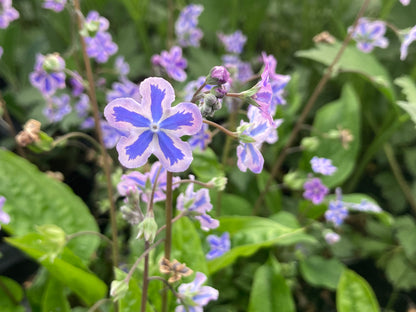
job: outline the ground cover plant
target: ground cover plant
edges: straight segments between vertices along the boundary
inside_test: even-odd
[[[298,0],[168,1],[131,0],[0,0],[0,222],[1,226],[0,263],[0,311],[190,311],[352,311],[413,311],[416,307],[416,147],[415,22],[416,2],[401,0]]]

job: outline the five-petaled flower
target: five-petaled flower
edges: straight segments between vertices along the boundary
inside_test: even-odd
[[[19,17],[19,13],[16,9],[12,7],[12,0],[0,0],[0,29],[4,29],[7,28],[10,23],[11,22]]]
[[[202,116],[197,106],[192,103],[181,103],[173,107],[171,105],[175,98],[174,90],[170,83],[162,78],[151,77],[145,80],[140,84],[140,92],[142,99],[140,104],[131,98],[121,98],[111,101],[104,110],[104,114],[110,125],[128,134],[120,139],[117,145],[120,163],[127,168],[135,168],[140,167],[146,163],[150,155],[154,154],[159,160],[165,169],[172,172],[181,172],[186,170],[192,161],[192,151],[189,143],[181,141],[180,137],[184,135],[191,135],[197,133],[202,125]]]
[[[165,70],[167,75],[173,79],[179,81],[185,81],[187,75],[184,70],[187,66],[187,62],[185,58],[182,57],[182,49],[177,46],[173,46],[169,52],[165,50],[159,55],[154,55],[151,60],[153,65],[157,67]]]
[[[224,235],[219,236],[213,235],[208,235],[207,240],[210,245],[210,250],[206,256],[206,258],[210,260],[221,256],[230,250],[231,244],[230,240],[230,236],[228,232],[226,232],[222,234]]]
[[[329,190],[321,181],[319,178],[313,178],[304,183],[304,187],[303,185],[305,192],[304,190],[303,196],[304,198],[310,200],[316,205],[316,204],[320,204],[324,199],[324,197],[328,194]]]
[[[388,40],[384,35],[386,31],[386,26],[384,22],[380,21],[376,21],[372,22],[365,18],[359,18],[358,24],[356,28],[352,34],[352,38],[357,42],[357,48],[363,52],[368,53],[372,51],[375,47],[386,48],[389,44]],[[347,32],[352,32],[354,28],[349,27]]]

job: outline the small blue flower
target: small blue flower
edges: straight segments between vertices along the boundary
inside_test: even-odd
[[[199,47],[199,42],[203,36],[201,29],[197,28],[198,18],[204,9],[202,5],[190,4],[183,9],[180,14],[175,24],[175,31],[178,41],[179,45],[183,47],[192,46]]]
[[[411,43],[416,40],[416,26],[415,26],[411,28],[405,35],[400,48],[400,59],[402,60],[406,59],[406,58],[408,54],[408,48]]]
[[[125,78],[124,79],[123,77],[121,82],[116,82],[112,84],[112,90],[107,92],[107,96],[106,97],[108,102],[118,98],[126,98],[124,97],[132,98],[139,103],[140,103],[141,99],[139,87],[138,85],[132,82]]]
[[[180,81],[180,82],[185,81],[187,76],[184,70],[187,66],[187,62],[185,58],[182,57],[182,50],[179,46],[174,46],[168,51],[162,51],[160,55],[154,55],[151,60],[153,65],[157,67],[165,70],[168,76],[175,80]]]
[[[118,47],[112,40],[112,36],[107,32],[100,32],[95,33],[97,34],[93,37],[85,37],[86,49],[87,53],[90,58],[94,58],[98,63],[104,63],[108,61],[109,57],[117,52]]]
[[[113,100],[105,107],[104,114],[110,125],[117,129],[127,133],[126,137],[121,137],[117,145],[120,163],[127,168],[137,168],[143,166],[152,154],[156,156],[166,170],[174,172],[182,172],[186,170],[192,161],[192,152],[189,143],[181,141],[180,137],[184,135],[192,135],[198,132],[202,125],[202,116],[197,106],[192,103],[181,103],[173,107],[171,105],[175,98],[173,87],[165,79],[152,77],[145,80],[140,84],[140,93],[142,100],[140,104],[132,98],[121,98]]]
[[[44,8],[52,10],[56,12],[61,12],[64,8],[66,4],[67,0],[45,0],[42,6]]]
[[[230,237],[228,232],[224,232],[220,237],[215,235],[208,235],[207,240],[210,245],[210,249],[211,249],[206,256],[207,259],[210,260],[221,256],[225,253],[229,251],[231,247]]]
[[[332,175],[337,169],[336,167],[332,165],[332,161],[330,159],[322,158],[321,158],[314,156],[310,161],[312,169],[315,173],[320,173],[324,175]]]
[[[326,241],[329,245],[332,245],[338,242],[341,238],[342,237],[338,234],[334,232],[330,231],[326,232],[328,233],[325,233],[324,237]]]
[[[72,109],[70,105],[70,99],[69,95],[65,94],[63,94],[63,95],[59,97],[55,96],[50,99],[47,99],[47,106],[44,108],[43,113],[48,119],[51,122],[57,122],[62,120],[64,116],[65,116],[70,113]]]
[[[360,18],[357,26],[355,30],[352,34],[352,38],[357,42],[357,48],[363,52],[368,53],[372,51],[376,47],[385,48],[389,45],[388,39],[384,37],[386,30],[386,26],[384,22],[380,21],[376,21],[372,22],[365,18]],[[352,32],[352,27],[348,27],[348,32]]]
[[[90,106],[89,99],[89,97],[85,94],[81,94],[79,100],[75,105],[75,110],[77,113],[78,117],[82,118],[86,118],[88,114]]]
[[[211,138],[211,133],[207,124],[203,124],[200,131],[194,135],[190,137],[188,141],[191,146],[193,150],[197,148],[198,148],[202,151],[204,151],[207,147],[211,141],[212,137]]]
[[[243,33],[239,30],[237,30],[237,31],[231,34],[227,35],[220,33],[219,32],[218,37],[223,44],[227,52],[238,54],[242,52],[244,46],[247,40],[247,37],[243,35]]]
[[[306,181],[303,187],[305,191],[302,196],[306,199],[310,200],[316,205],[322,203],[322,202],[327,194],[328,194],[329,190],[321,181],[319,178],[314,178]]]
[[[0,29],[4,29],[7,28],[10,23],[11,22],[19,17],[19,13],[16,9],[12,7],[12,1],[10,0],[1,0],[0,3]]]

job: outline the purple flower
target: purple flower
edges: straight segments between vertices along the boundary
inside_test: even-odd
[[[324,237],[327,243],[330,245],[337,243],[340,239],[341,238],[339,234],[338,234],[334,232],[330,231],[326,233],[325,233]]]
[[[125,135],[125,133],[109,125],[106,121],[102,120],[100,122],[101,130],[102,130],[104,146],[108,149],[114,148],[121,137]]]
[[[86,49],[87,53],[90,58],[94,58],[97,62],[102,63],[107,62],[109,57],[117,52],[118,47],[112,40],[111,35],[107,32],[100,32],[95,33],[97,34],[93,37],[85,37]]]
[[[375,47],[386,48],[388,45],[388,39],[384,37],[386,30],[386,26],[384,22],[380,21],[376,21],[372,22],[365,18],[360,18],[357,26],[355,30],[352,34],[352,38],[357,42],[357,48],[363,52],[368,53],[372,51]],[[348,32],[352,32],[352,27],[348,27]]]
[[[206,281],[207,277],[202,272],[196,272],[196,276],[193,282],[185,284],[181,284],[178,289],[178,294],[182,296],[185,303],[187,303],[187,306],[180,305],[176,307],[175,312],[203,312],[203,306],[208,305],[209,301],[218,299],[219,291],[209,286],[201,286]]]
[[[82,123],[80,127],[82,129],[90,129],[94,127],[95,123],[94,118],[92,117],[87,117]]]
[[[203,188],[198,190],[199,191],[194,192],[193,183],[190,183],[187,187],[186,191],[178,196],[177,201],[177,208],[179,211],[183,211],[187,210],[189,215],[193,217],[199,221],[201,225],[201,230],[207,231],[210,229],[216,229],[219,225],[219,221],[211,217],[206,213],[212,210],[212,205],[210,202],[210,198],[208,189]],[[190,177],[193,179],[193,176]]]
[[[11,22],[19,17],[19,12],[15,9],[12,6],[12,1],[10,0],[0,0],[0,29],[4,29],[7,28],[10,23]]]
[[[258,91],[250,97],[257,103],[257,107],[260,109],[262,116],[272,124],[274,123],[271,114],[270,108],[273,94],[271,85],[269,81],[269,73],[268,64],[266,63],[262,74],[261,75],[261,80],[252,88]]]
[[[241,61],[237,55],[223,55],[222,60],[223,64],[232,72],[234,72],[233,79],[235,79],[241,82],[245,82],[250,79],[253,75],[253,71],[249,62],[245,62]]]
[[[5,203],[6,199],[4,196],[0,196],[0,230],[1,228],[1,224],[8,224],[10,221],[10,217],[7,213],[3,211],[3,207]]]
[[[125,137],[122,137],[117,145],[120,163],[124,166],[130,168],[136,168],[145,164],[152,153],[155,155],[166,169],[173,172],[181,172],[186,170],[192,161],[192,152],[189,144],[180,140],[180,136],[196,134],[200,129],[202,124],[202,116],[197,106],[192,103],[181,103],[173,107],[171,105],[175,98],[173,87],[165,79],[152,77],[145,80],[140,84],[140,92],[142,99],[141,104],[130,98],[122,98],[111,101],[104,110],[104,114],[110,125],[129,134]]]
[[[127,75],[130,71],[130,67],[128,63],[126,62],[125,61],[123,56],[118,56],[115,61],[115,67],[117,72],[119,73],[120,77],[126,77]]]
[[[66,4],[67,1],[65,0],[44,0],[43,7],[44,8],[52,10],[56,12],[61,12],[64,8]]]
[[[224,232],[222,236],[210,235],[207,238],[207,240],[210,245],[210,250],[206,257],[209,260],[222,256],[225,253],[229,251],[231,246],[230,237],[228,232]]]
[[[338,200],[334,201],[329,202],[329,208],[325,213],[325,217],[328,222],[332,222],[336,227],[340,226],[348,215],[348,210],[345,206],[342,201]]]
[[[364,212],[369,212],[380,213],[382,210],[379,206],[373,203],[366,201],[368,200],[363,199],[359,204],[351,203],[343,203],[347,205],[349,209]]]
[[[85,118],[87,117],[90,106],[89,97],[85,94],[81,94],[79,101],[75,104],[75,110],[80,118]]]
[[[74,71],[73,73],[72,71],[72,76],[73,77],[69,78],[69,84],[71,85],[72,89],[72,95],[76,97],[81,95],[83,93],[84,89],[83,80],[81,76],[80,76],[78,72]]]
[[[192,46],[199,47],[199,42],[203,36],[202,31],[196,27],[198,23],[198,18],[204,9],[202,5],[190,4],[183,9],[180,14],[175,24],[175,31],[178,41],[179,45],[183,47]]]
[[[324,175],[332,175],[337,169],[336,167],[332,165],[332,161],[330,159],[322,158],[321,158],[314,156],[310,161],[312,169],[315,173],[320,173]]]
[[[320,204],[324,199],[324,197],[328,194],[329,190],[326,186],[322,184],[321,180],[318,178],[313,178],[306,182],[305,181],[304,188],[305,192],[303,193],[303,197],[306,199],[311,200],[316,206],[316,204]]]
[[[155,162],[151,167],[150,171],[143,173],[136,171],[131,172],[128,174],[122,176],[120,182],[117,186],[118,191],[121,196],[127,196],[131,192],[138,192],[140,195],[142,200],[147,203],[149,202],[153,187],[155,183],[157,174],[159,173],[157,181],[157,185],[154,196],[153,201],[156,202],[162,201],[166,199],[165,193],[166,189],[167,171],[163,167],[160,162]],[[178,177],[173,177],[173,182],[177,182],[181,179]],[[175,184],[176,187],[179,184]]]
[[[223,66],[214,66],[211,70],[206,80],[207,84],[216,85],[221,85],[230,82],[230,74],[227,69]]]
[[[96,29],[96,31],[103,32],[107,31],[109,27],[109,20],[104,17],[100,16],[98,12],[96,11],[90,11],[86,17],[85,22],[85,23],[90,25],[95,23],[96,27],[91,27]]]
[[[413,26],[407,34],[405,34],[403,41],[400,48],[400,59],[402,60],[406,59],[406,58],[408,54],[408,48],[411,43],[416,40],[416,26]]]
[[[239,54],[242,52],[244,45],[245,44],[247,40],[246,36],[244,36],[240,30],[238,30],[230,35],[226,35],[222,33],[218,33],[218,37],[223,44],[227,52]]]
[[[269,127],[266,128],[267,135],[265,137],[264,141],[268,143],[269,144],[273,144],[278,141],[278,133],[277,128],[283,123],[283,119],[276,119],[273,124],[269,124]],[[259,109],[252,105],[250,105],[248,109],[247,114],[249,121],[252,122],[260,121],[260,122],[264,121],[264,119]]]
[[[112,84],[112,88],[113,88],[111,91],[107,92],[107,101],[109,102],[115,99],[120,98],[126,98],[124,97],[132,98],[139,103],[140,103],[141,99],[139,87],[138,85],[132,82],[125,78],[120,82],[116,82]]]
[[[65,63],[63,59],[56,53],[54,54],[50,54],[45,56],[41,54],[37,54],[34,70],[29,76],[31,84],[35,87],[46,97],[53,95],[57,89],[61,89],[65,88],[65,74],[63,71],[65,67]]]
[[[187,66],[187,61],[182,56],[182,49],[177,46],[173,46],[168,53],[166,50],[162,51],[160,55],[154,55],[152,58],[152,64],[165,70],[168,76],[175,80],[180,81],[184,81],[187,76],[184,70]]]
[[[400,0],[401,4],[405,6],[409,5],[410,4],[410,0]]]
[[[189,138],[188,142],[192,149],[192,150],[198,148],[202,151],[204,151],[207,147],[211,141],[212,137],[210,131],[209,133],[209,128],[207,124],[203,124],[199,132],[198,132]]]
[[[69,95],[65,94],[64,93],[61,97],[55,96],[51,97],[53,98],[47,99],[47,106],[44,108],[43,113],[48,119],[51,122],[57,122],[62,120],[64,116],[65,116],[70,113],[72,109],[70,103],[70,99]]]

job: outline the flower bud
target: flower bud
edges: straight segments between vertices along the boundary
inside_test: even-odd
[[[52,53],[54,54],[50,54],[46,55],[43,61],[42,67],[45,71],[49,73],[62,71],[65,67],[65,63],[58,53]]]
[[[300,145],[304,150],[312,152],[316,150],[318,147],[320,142],[318,138],[316,137],[307,137],[303,138]]]
[[[227,91],[223,86],[215,86],[217,87],[213,87],[210,91],[212,94],[216,96],[216,98],[221,99],[226,95]]]
[[[228,180],[227,179],[226,177],[215,177],[208,182],[208,183],[213,185],[218,191],[222,191],[224,190]]]
[[[95,37],[95,36],[99,30],[100,26],[100,22],[98,21],[96,21],[92,20],[94,21],[85,22],[83,28],[80,32],[81,36],[86,37]]]
[[[210,71],[209,75],[206,78],[206,83],[212,85],[221,85],[229,81],[230,79],[230,74],[227,69],[223,66],[214,66]]]
[[[201,113],[203,117],[211,117],[214,115],[215,111],[221,108],[221,103],[220,105],[219,101],[216,96],[210,93],[204,95],[204,101],[201,107],[200,106]]]
[[[148,213],[143,221],[138,226],[139,230],[138,234],[136,238],[140,238],[144,237],[145,241],[150,242],[148,243],[153,243],[153,242],[155,238],[158,227],[153,215],[153,213]]]
[[[305,182],[305,178],[301,177],[298,172],[294,171],[295,172],[290,172],[283,176],[283,183],[290,188],[294,190],[299,190],[303,189],[303,186]]]

